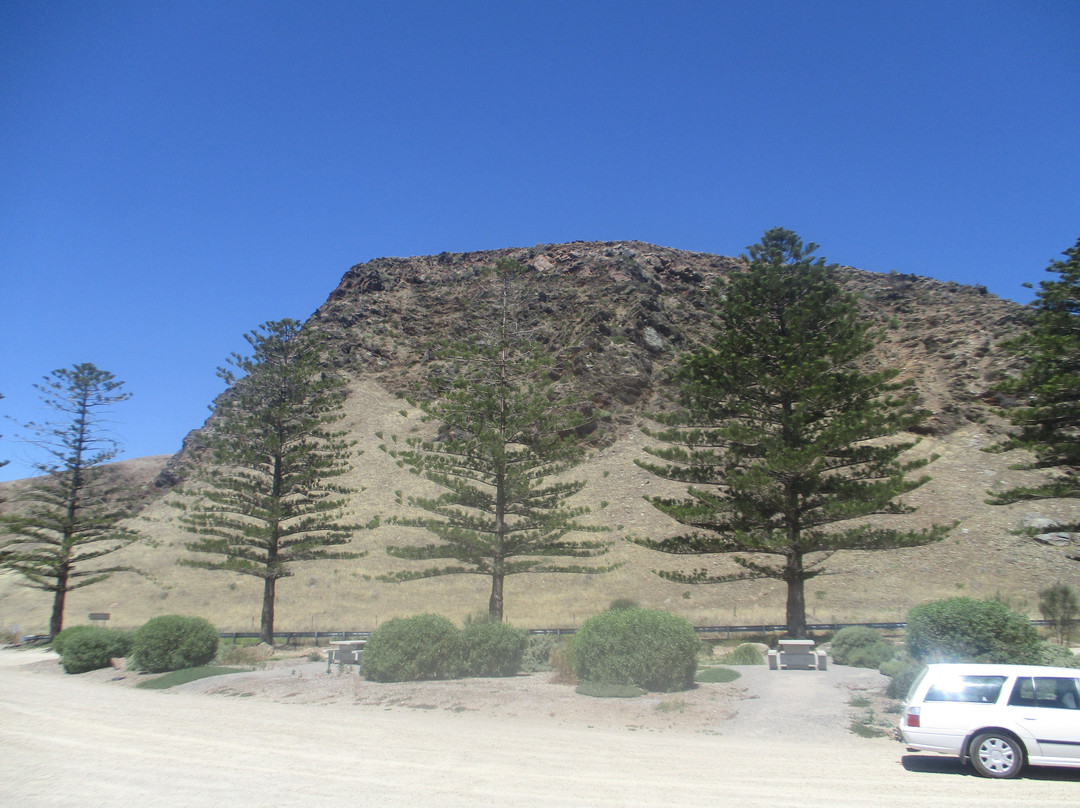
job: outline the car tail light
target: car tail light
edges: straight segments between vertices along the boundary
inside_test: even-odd
[[[912,706],[907,709],[905,721],[906,726],[911,727],[920,727],[920,707],[916,706]]]

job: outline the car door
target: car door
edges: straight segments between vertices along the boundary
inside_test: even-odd
[[[1056,762],[1073,765],[1080,761],[1080,692],[1075,678],[1048,676],[1018,677],[1009,700],[1008,710],[1014,714],[1015,722],[1025,728],[1035,739],[1039,750],[1030,749],[1028,756],[1042,758],[1036,762],[1052,764]]]

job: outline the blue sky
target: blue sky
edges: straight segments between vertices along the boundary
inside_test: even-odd
[[[310,316],[351,265],[374,258],[588,240],[636,240],[733,256],[778,224],[818,243],[826,259],[875,271],[899,271],[985,286],[1000,296],[1027,302],[1046,265],[1080,237],[1080,3],[1070,0],[891,2],[587,2],[364,2],[5,0],[0,5],[0,381],[0,434],[1,479],[26,476],[37,451],[19,439],[18,423],[46,418],[32,385],[55,368],[90,361],[125,381],[133,399],[115,408],[113,429],[131,457],[174,452],[222,387],[214,371],[263,320]]]

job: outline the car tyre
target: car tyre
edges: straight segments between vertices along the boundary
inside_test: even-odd
[[[1019,741],[1009,734],[1000,732],[983,732],[973,738],[969,747],[970,757],[973,766],[980,775],[993,778],[1013,778],[1018,776],[1024,765],[1024,750]]]

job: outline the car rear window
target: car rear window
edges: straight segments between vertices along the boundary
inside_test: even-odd
[[[938,701],[984,703],[996,703],[1006,677],[995,675],[975,676],[971,674],[940,679],[931,686],[925,697],[925,701]]]

